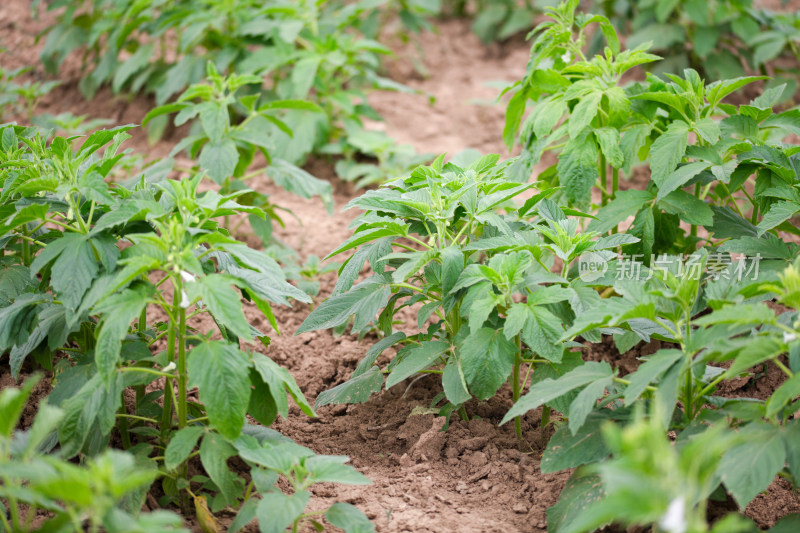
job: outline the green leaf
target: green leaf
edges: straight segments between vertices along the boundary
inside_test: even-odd
[[[315,483],[328,482],[355,485],[362,485],[371,484],[371,481],[352,466],[345,464],[350,459],[346,456],[312,455],[304,459],[304,466],[309,473],[309,480]]]
[[[164,465],[167,470],[174,470],[184,462],[194,449],[205,430],[199,426],[188,426],[176,432],[172,435],[165,451],[165,456]]]
[[[309,416],[316,416],[312,408],[308,403],[294,378],[287,369],[282,367],[263,354],[253,353],[252,358],[253,367],[268,385],[279,412],[284,418],[288,418],[288,402],[286,396],[287,391],[293,399],[304,413]]]
[[[256,498],[249,498],[241,506],[235,518],[231,523],[229,527],[229,533],[238,533],[254,520],[256,517],[256,512],[257,506],[260,500]]]
[[[320,56],[312,56],[301,59],[295,63],[291,70],[291,81],[293,86],[292,97],[299,99],[306,99],[308,93],[312,86],[322,59]]]
[[[656,139],[651,148],[650,155],[650,165],[652,172],[651,178],[659,187],[666,179],[677,167],[684,155],[688,142],[689,124],[679,120],[669,124],[665,132]]]
[[[655,181],[659,188],[657,199],[660,200],[670,193],[684,186],[684,184],[701,172],[710,167],[712,163],[701,161],[686,164],[678,168],[666,177],[663,182]]]
[[[596,115],[603,95],[602,91],[593,91],[582,97],[571,112],[568,125],[568,130],[570,138],[576,138],[589,126]]]
[[[420,371],[426,369],[433,364],[441,357],[445,354],[450,347],[450,343],[443,341],[428,341],[420,344],[407,346],[398,352],[397,357],[399,363],[393,367],[391,372],[386,381],[386,388],[388,389]]]
[[[713,212],[710,206],[703,201],[691,194],[685,191],[677,190],[665,196],[658,201],[658,206],[668,213],[678,215],[683,221],[693,225],[704,226],[710,226],[713,222]]]
[[[375,301],[384,305],[388,300],[391,288],[375,280],[370,282],[363,282],[348,292],[329,298],[312,311],[298,329],[295,335],[310,331],[331,328],[346,322],[350,316],[366,309],[375,307]]]
[[[566,196],[571,203],[580,206],[589,205],[591,189],[599,177],[597,164],[599,151],[593,135],[587,130],[579,136],[570,140],[560,155],[557,166],[557,170],[561,184],[565,187]]]
[[[738,305],[729,305],[710,314],[695,319],[694,324],[704,326],[715,324],[750,324],[754,325],[762,323],[772,323],[775,319],[775,313],[770,308],[763,304],[743,304]]]
[[[592,232],[605,233],[640,210],[647,202],[654,200],[654,197],[650,192],[633,189],[618,192],[616,198],[600,209],[597,213],[595,218],[588,225],[587,230]]]
[[[609,363],[588,362],[555,380],[548,378],[532,386],[527,394],[520,398],[504,417],[501,421],[501,425],[516,417],[526,413],[577,388],[587,385],[592,382],[614,376]]]
[[[385,227],[377,228],[369,228],[358,232],[353,235],[344,243],[336,249],[328,254],[324,259],[328,259],[348,250],[359,246],[365,243],[386,237],[403,236],[407,236],[407,226],[400,224],[390,224]]]
[[[573,435],[576,435],[579,429],[583,426],[587,416],[597,406],[597,400],[601,398],[604,394],[606,389],[612,385],[613,379],[612,375],[608,377],[594,381],[582,390],[573,401],[570,406],[569,413],[569,422],[568,426]]]
[[[202,169],[206,171],[209,177],[217,183],[220,184],[226,179],[232,176],[239,159],[239,155],[234,142],[229,139],[222,139],[210,142],[205,145],[202,150],[198,161]]]
[[[202,110],[199,115],[200,121],[204,131],[207,136],[212,143],[218,143],[229,128],[229,118],[227,106],[217,102],[208,102],[201,105]]]
[[[503,131],[503,139],[506,146],[509,150],[513,147],[523,114],[524,114],[528,97],[527,91],[523,90],[519,90],[513,94],[506,107],[505,123]]]
[[[222,341],[202,342],[190,351],[188,357],[189,385],[199,387],[199,396],[206,408],[210,423],[225,437],[235,439],[240,433],[244,423],[251,390],[248,372],[249,362],[246,356],[235,346]]]
[[[585,422],[575,434],[566,426],[559,428],[549,441],[542,457],[540,468],[543,473],[553,473],[602,460],[609,456],[610,452],[603,439],[602,432],[602,426],[608,422],[608,418],[596,412],[590,414]]]
[[[707,86],[706,94],[710,105],[714,107],[728,95],[742,87],[756,81],[767,79],[769,77],[761,76],[751,76],[749,77],[743,77],[715,82]],[[758,60],[755,65],[758,66]]]
[[[509,340],[520,332],[524,326],[528,318],[529,311],[527,304],[518,303],[514,303],[508,309],[506,313],[506,318],[504,322],[503,330],[505,337]]]
[[[565,332],[560,319],[543,307],[530,307],[522,333],[522,338],[531,349],[542,357],[555,363],[560,363],[563,356],[564,346],[560,340]]]
[[[58,428],[59,439],[64,457],[72,457],[78,453],[84,448],[84,444],[92,437],[106,439],[116,421],[116,414],[121,401],[122,381],[122,376],[118,375],[113,379],[109,385],[104,387],[100,375],[96,374],[86,382],[76,393],[61,404],[64,414]],[[99,428],[100,435],[96,435]]]
[[[331,183],[328,181],[319,179],[302,169],[282,159],[275,158],[266,172],[276,184],[289,192],[308,199],[317,196],[321,199],[329,214],[333,214],[333,191]]]
[[[787,380],[776,389],[766,403],[766,417],[771,418],[774,416],[790,402],[800,396],[800,374],[796,374]]]
[[[310,493],[303,491],[298,491],[290,496],[280,492],[272,492],[262,495],[256,513],[261,533],[284,533],[303,513],[310,499]]]
[[[19,421],[28,399],[34,387],[37,383],[39,379],[34,378],[26,380],[21,388],[7,387],[0,391],[0,435],[6,438],[10,438]]]
[[[615,168],[621,168],[625,162],[625,158],[621,146],[621,140],[619,131],[615,128],[607,127],[602,127],[594,130],[596,138],[602,152],[609,164]]]
[[[570,525],[578,516],[582,516],[598,501],[604,497],[605,492],[601,478],[596,475],[586,475],[581,471],[576,471],[569,480],[559,497],[558,503],[547,510],[547,530],[553,533],[559,533],[570,529]]]
[[[22,265],[10,265],[0,271],[0,308],[9,306],[16,297],[35,285],[30,272],[28,268]]]
[[[463,342],[457,354],[470,392],[480,399],[485,400],[492,397],[507,379],[511,372],[513,366],[516,350],[515,344],[506,339],[502,331],[489,328],[482,328],[471,333]]]
[[[203,467],[219,490],[226,504],[231,505],[235,503],[241,492],[241,480],[228,467],[227,460],[236,454],[236,449],[219,434],[209,431],[202,440],[200,447],[200,457]]]
[[[384,382],[381,370],[377,366],[372,366],[365,372],[337,386],[325,391],[321,392],[318,396],[315,403],[315,407],[331,404],[365,403],[373,393],[380,392]]]
[[[662,349],[642,363],[635,372],[626,377],[630,382],[625,391],[624,399],[626,405],[632,405],[650,384],[655,381],[677,362],[682,359],[683,354],[680,350],[666,349]]]
[[[467,388],[465,375],[458,360],[455,356],[449,358],[442,375],[442,383],[446,398],[452,404],[457,406],[462,404],[472,398]]]
[[[762,220],[758,225],[758,235],[761,236],[767,231],[774,228],[790,218],[800,211],[800,204],[792,201],[782,201],[772,205],[769,211],[764,215]]]
[[[195,283],[188,283],[184,286],[193,299],[196,295],[201,297],[213,316],[229,330],[239,337],[245,340],[251,340],[252,336],[248,321],[244,314],[240,295],[231,285],[236,281],[233,277],[222,274],[211,274],[201,278]]]
[[[740,433],[748,440],[735,446],[724,455],[719,466],[722,482],[735,499],[740,508],[744,509],[759,492],[766,490],[777,474],[783,468],[786,454],[783,441],[777,428],[763,424],[754,424],[743,429]]]
[[[90,239],[79,233],[65,233],[64,236],[50,243],[34,260],[31,265],[31,274],[35,275],[43,267],[55,258],[51,271],[51,283],[54,290],[61,298],[66,306],[73,311],[77,309],[84,294],[98,274],[99,268]]]
[[[338,502],[332,505],[325,513],[325,517],[328,522],[334,526],[344,530],[347,533],[373,533],[375,528],[368,518],[357,508],[350,504]]]
[[[703,118],[694,123],[693,130],[708,143],[713,145],[719,140],[721,133],[719,124],[711,118]]]
[[[114,294],[104,299],[94,308],[94,312],[102,316],[95,348],[95,362],[99,372],[105,383],[109,382],[116,368],[119,361],[122,343],[128,333],[131,322],[139,317],[152,295],[152,286],[141,286],[135,289],[127,289],[120,293]]]
[[[567,110],[567,105],[561,100],[556,101],[549,101],[543,102],[536,107],[533,127],[534,135],[538,138],[543,138],[549,135]]]

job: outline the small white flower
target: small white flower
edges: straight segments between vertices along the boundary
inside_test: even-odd
[[[167,366],[162,369],[162,371],[168,373],[172,371],[176,368],[176,366],[175,362],[170,362]]]
[[[562,56],[562,58],[561,58],[564,63],[570,63],[572,59],[572,56],[570,52],[565,52]]]
[[[181,290],[181,300],[179,304],[181,308],[185,309],[189,307],[190,303],[191,303],[185,290]]]
[[[191,283],[196,282],[196,277],[192,274],[184,270],[181,270],[180,274],[184,282]]]
[[[685,500],[681,497],[677,497],[670,503],[666,512],[659,521],[659,525],[666,533],[685,533],[687,529],[687,526],[685,514]]]
[[[787,332],[783,332],[783,341],[784,343],[788,343],[793,341],[797,338],[795,334]]]

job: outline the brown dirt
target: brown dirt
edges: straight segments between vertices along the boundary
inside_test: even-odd
[[[352,464],[375,483],[368,487],[349,487],[326,484],[314,488],[316,509],[340,500],[353,503],[367,513],[381,531],[538,532],[546,530],[546,509],[555,503],[569,473],[546,475],[539,471],[540,450],[536,442],[520,446],[510,426],[496,426],[512,403],[507,389],[488,402],[472,402],[467,409],[474,418],[466,423],[454,417],[447,433],[440,430],[443,421],[430,414],[412,414],[415,408],[427,408],[440,388],[434,378],[424,378],[405,390],[403,384],[376,396],[364,405],[322,407],[317,418],[308,419],[293,405],[289,420],[279,420],[274,428],[318,453],[350,455]],[[518,41],[486,49],[461,20],[441,23],[438,35],[422,35],[419,39],[429,77],[423,79],[413,68],[411,47],[405,47],[389,68],[392,77],[417,89],[424,94],[373,93],[369,100],[387,120],[373,126],[422,151],[455,153],[470,146],[485,152],[505,153],[502,141],[503,107],[492,103],[499,91],[485,82],[517,80],[524,71],[529,49]],[[370,338],[360,343],[352,336],[335,337],[328,331],[292,336],[310,309],[305,305],[275,310],[283,335],[274,337],[268,355],[290,370],[311,402],[321,391],[345,381],[368,348]],[[313,253],[322,257],[350,235],[347,226],[356,212],[341,210],[354,193],[349,185],[335,180],[328,162],[311,161],[309,171],[334,183],[336,215],[329,217],[319,201],[303,199],[286,193],[264,179],[254,179],[251,186],[270,195],[273,203],[291,209],[299,220],[286,216],[286,228],[277,230],[278,237],[298,251],[302,259]],[[116,124],[138,123],[153,104],[146,98],[116,97],[104,88],[91,103],[83,101],[77,89],[79,59],[70,57],[60,75],[64,83],[42,101],[41,112],[65,111],[112,119]],[[1,44],[10,50],[0,57],[0,65],[10,68],[37,63],[38,53],[33,37],[48,24],[49,15],[41,12],[41,20],[32,20],[26,0],[5,0],[0,7]],[[775,481],[767,496],[759,496],[747,510],[764,527],[798,507],[796,498],[784,481]],[[604,344],[587,354],[588,359],[608,359],[625,374],[635,370],[638,358],[659,349],[655,342],[619,356],[613,346]],[[156,158],[167,154],[178,136],[149,147],[141,131],[127,145]],[[523,427],[529,440],[538,435],[539,412],[527,416]],[[266,321],[251,307],[246,314],[255,326],[269,331]],[[323,277],[323,294],[329,294],[336,276]],[[11,385],[10,376],[0,367],[0,388]],[[44,78],[43,70],[39,66],[29,77]],[[431,107],[427,95],[436,97]]]

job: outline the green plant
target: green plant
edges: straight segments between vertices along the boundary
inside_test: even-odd
[[[90,98],[101,85],[110,84],[114,91],[144,92],[154,94],[158,105],[162,105],[189,86],[200,82],[205,75],[208,60],[220,71],[246,76],[254,75],[271,80],[270,89],[261,91],[265,103],[270,100],[308,100],[317,103],[325,114],[310,114],[297,110],[287,113],[284,119],[294,133],[294,138],[276,125],[269,129],[274,135],[274,152],[284,159],[298,165],[310,153],[339,138],[346,127],[360,126],[364,117],[379,118],[367,102],[365,91],[374,89],[411,90],[406,87],[383,77],[378,73],[380,56],[390,54],[390,50],[373,40],[361,37],[350,29],[360,27],[376,6],[372,1],[342,2],[227,0],[202,0],[202,10],[194,0],[164,2],[59,0],[48,4],[49,9],[64,9],[50,29],[40,56],[48,70],[55,72],[68,53],[76,49],[83,49],[87,73],[81,80],[81,90]],[[151,127],[154,137],[159,135],[164,123],[162,118]]]
[[[641,243],[625,251],[643,254],[648,264],[652,253],[691,253],[701,241],[696,228],[703,226],[717,238],[740,237],[750,233],[748,228],[759,223],[758,235],[785,221],[778,214],[789,216],[789,204],[778,203],[778,197],[788,200],[791,193],[786,187],[791,180],[790,166],[797,149],[783,145],[783,137],[799,130],[796,110],[776,114],[772,108],[786,87],[771,88],[745,106],[725,104],[723,98],[760,77],[746,77],[706,84],[694,70],[685,70],[683,78],[670,74],[668,83],[650,74],[646,82],[620,87],[620,75],[632,66],[657,59],[641,50],[618,52],[617,35],[604,17],[575,15],[576,1],[551,10],[552,21],[539,26],[527,74],[509,102],[505,134],[510,147],[522,122],[520,138],[524,150],[518,166],[519,179],[526,179],[545,150],[558,150],[558,162],[539,175],[539,179],[564,186],[564,199],[571,204],[588,207],[594,185],[600,188],[602,207],[587,229],[604,233],[634,215],[630,232],[641,239]],[[598,22],[609,43],[605,55],[583,60],[584,30],[589,22]],[[651,176],[645,190],[619,191],[620,170],[630,176],[634,164],[649,158]],[[521,122],[529,99],[537,102],[532,112]],[[691,226],[689,236],[679,229],[681,220]],[[765,215],[775,204],[781,204],[774,214]],[[765,192],[775,185],[782,193]],[[747,189],[755,184],[753,195]]]
[[[385,373],[387,388],[418,374],[440,374],[447,404],[439,411],[446,416],[457,409],[466,418],[464,404],[474,396],[482,400],[492,397],[504,383],[509,382],[516,400],[527,382],[562,373],[574,363],[574,354],[563,353],[570,345],[559,341],[566,325],[574,319],[573,308],[579,309],[598,295],[567,267],[585,251],[600,252],[637,240],[623,234],[595,241],[595,235],[578,233],[577,221],[569,219],[557,205],[546,198],[556,191],[544,188],[519,207],[511,200],[537,184],[516,184],[506,177],[511,162],[499,163],[499,156],[485,156],[463,169],[438,157],[430,167],[419,167],[406,178],[398,178],[353,200],[348,206],[361,208],[366,212],[356,219],[354,236],[330,253],[329,257],[358,248],[344,264],[332,296],[311,313],[296,333],[341,326],[354,316],[352,331],[360,331],[371,323],[381,336],[358,366],[349,381],[319,395],[316,404],[362,402],[383,387]],[[418,333],[408,335],[393,329],[396,314],[405,307],[419,305],[417,316]],[[384,369],[376,363],[382,352],[392,346],[400,347],[396,356]],[[367,260],[374,274],[360,284],[352,285]],[[550,273],[555,257],[562,263],[561,275]],[[523,380],[520,372],[527,366],[527,374]]]
[[[781,472],[797,484],[797,459],[794,444],[795,422],[790,418],[796,397],[795,389],[797,314],[794,308],[799,278],[795,265],[780,273],[787,261],[762,261],[756,276],[752,264],[728,260],[708,274],[710,255],[698,253],[684,262],[678,257],[663,257],[648,271],[644,268],[641,279],[621,280],[612,285],[616,294],[581,314],[562,340],[594,331],[612,332],[621,353],[640,341],[655,338],[674,343],[676,348],[663,348],[651,356],[633,373],[620,378],[607,363],[585,362],[559,378],[535,383],[505,416],[503,423],[543,404],[558,410],[568,421],[553,436],[542,458],[542,470],[548,472],[597,463],[596,471],[608,478],[623,462],[602,463],[612,450],[621,453],[619,440],[603,440],[600,429],[607,421],[629,422],[630,409],[643,402],[659,404],[658,418],[648,423],[662,432],[676,431],[678,443],[715,442],[723,446],[721,461],[707,464],[705,474],[697,470],[680,484],[696,484],[684,503],[693,522],[704,518],[704,501],[721,483],[742,509]],[[749,374],[749,369],[766,364],[774,365],[789,378],[766,401],[749,398],[725,398],[714,394],[722,382]],[[561,510],[560,526],[555,531],[585,531],[613,519],[646,521],[660,515],[672,501],[667,490],[660,497],[652,494],[641,501],[641,515],[629,512],[613,516],[602,514],[567,519]],[[596,499],[597,492],[576,490],[564,492],[562,510]],[[626,485],[611,477],[607,483],[622,493],[610,495],[611,500],[596,507],[609,514],[629,492]],[[776,298],[793,309],[778,315],[762,301]],[[665,460],[656,450],[649,450],[641,460]],[[628,466],[642,469],[639,476],[661,476],[639,465]],[[687,451],[685,460],[700,459]],[[789,353],[789,364],[782,358]],[[669,467],[662,461],[658,468]]]
[[[130,126],[92,133],[75,152],[69,140],[57,137],[48,143],[40,135],[19,127],[7,126],[0,131],[3,151],[3,299],[0,315],[0,348],[9,353],[14,376],[29,353],[41,350],[50,355],[56,350],[69,355],[57,364],[56,385],[47,402],[64,410],[57,431],[63,457],[99,455],[108,448],[111,433],[118,432],[123,447],[163,464],[165,504],[174,501],[187,508],[189,494],[202,512],[202,498],[211,497],[211,513],[227,506],[238,507],[257,495],[225,463],[241,447],[271,449],[277,435],[244,423],[246,413],[267,426],[279,415],[288,416],[288,393],[307,414],[314,414],[290,374],[261,353],[241,351],[239,342],[258,338],[267,346],[269,338],[249,325],[243,311],[243,297],[252,302],[278,330],[270,303],[288,304],[290,299],[309,302],[308,295],[286,282],[279,266],[268,254],[251,249],[231,237],[218,221],[242,212],[266,217],[262,210],[235,202],[246,190],[230,195],[197,191],[202,175],[179,181],[141,179],[125,184],[104,181],[124,155],[117,152]],[[367,479],[343,464],[345,458],[310,457],[307,449],[291,448],[277,463],[268,459],[271,451],[253,452],[253,463],[272,468],[292,479],[299,492],[318,480],[364,483]],[[274,520],[303,521],[305,501],[285,509],[264,504],[256,513],[264,529]],[[338,507],[329,520],[366,520],[354,509]],[[188,478],[188,460],[198,456],[208,478]],[[122,399],[127,388],[135,390],[136,402],[132,414]],[[262,479],[262,500],[280,498]],[[204,315],[216,326],[213,331],[201,331]],[[148,393],[145,388],[158,379],[164,380]],[[198,401],[190,399],[189,390],[197,387]],[[214,332],[222,339],[210,340]]]
[[[328,149],[332,153],[343,153],[346,157],[336,162],[335,168],[338,176],[347,181],[355,182],[355,186],[359,188],[384,181],[388,178],[407,174],[419,165],[429,163],[432,158],[432,154],[418,154],[411,145],[399,145],[382,132],[360,129],[349,134],[347,140],[339,150]],[[369,162],[359,162],[356,158],[358,154],[376,160],[376,165]]]
[[[338,271],[342,264],[335,262],[328,262],[322,263],[317,255],[312,254],[307,257],[305,262],[301,264],[297,261],[289,262],[289,266],[284,266],[287,278],[297,282],[297,286],[307,294],[312,297],[318,296],[320,291],[321,285],[320,278],[329,273]]]
[[[578,515],[569,515],[570,508],[565,500],[548,511],[548,526],[552,531],[569,532],[590,532],[609,524],[652,526],[669,533],[696,533],[710,531],[720,533],[734,531],[744,532],[755,531],[755,524],[732,512],[710,528],[707,519],[707,504],[716,483],[715,477],[723,455],[735,445],[738,439],[726,431],[724,424],[715,425],[698,434],[673,443],[666,437],[659,422],[663,416],[656,401],[648,419],[643,414],[642,404],[638,404],[633,421],[623,428],[607,421],[602,427],[603,439],[612,454],[613,459],[581,469],[564,492],[568,495],[584,491],[584,497],[591,495],[599,496]]]
[[[4,121],[11,113],[19,113],[24,115],[29,123],[33,120],[35,110],[40,99],[60,83],[55,81],[45,82],[38,82],[27,81],[21,85],[14,80],[31,71],[33,67],[23,67],[11,70],[0,68],[0,121]],[[5,51],[1,48],[0,55]]]
[[[42,402],[30,428],[25,431],[16,431],[25,406],[39,377],[28,378],[21,388],[7,387],[0,394],[0,481],[0,496],[6,503],[0,502],[0,523],[6,531],[38,531],[43,529],[75,532],[107,530],[124,532],[183,531],[181,518],[168,511],[140,513],[148,487],[159,475],[156,463],[144,457],[125,452],[109,450],[89,460],[83,465],[76,465],[54,455],[42,453],[43,449],[52,448],[51,436],[63,415],[62,410]],[[48,512],[44,522],[34,525],[38,509]]]
[[[176,113],[175,122],[176,127],[193,120],[192,132],[174,147],[173,154],[187,148],[191,159],[197,159],[197,169],[204,172],[213,180],[223,186],[223,192],[237,191],[245,187],[245,181],[263,173],[269,176],[274,182],[288,191],[307,198],[319,195],[328,210],[332,212],[332,188],[329,183],[316,178],[289,162],[274,157],[275,136],[269,132],[272,125],[291,137],[292,131],[274,112],[288,109],[313,115],[321,111],[315,104],[302,100],[278,100],[259,104],[262,78],[252,75],[230,75],[223,78],[210,61],[207,66],[209,83],[193,84],[175,103],[155,108],[145,117],[143,125],[166,114]],[[252,227],[267,245],[271,243],[272,221],[283,224],[277,210],[266,195],[248,190],[240,200],[270,215],[266,219],[253,213],[249,217]],[[263,155],[268,163],[265,167],[250,171],[257,153]],[[243,113],[245,117],[237,121],[237,112]],[[250,89],[249,94],[239,94],[245,89]]]
[[[571,203],[585,208],[589,206],[591,189],[600,182],[603,205],[617,194],[620,168],[629,169],[646,136],[632,114],[631,94],[621,86],[622,76],[633,67],[655,61],[658,57],[646,52],[646,47],[622,51],[615,31],[606,17],[575,12],[578,1],[569,1],[548,9],[548,15],[552,20],[539,25],[531,34],[535,36],[525,77],[504,91],[514,91],[507,108],[504,139],[510,150],[519,131],[524,156],[519,159],[519,179],[526,179],[545,150],[560,149],[558,163],[539,178],[549,178],[563,185],[565,198]],[[609,44],[604,53],[587,60],[584,54],[587,28],[596,23]],[[522,121],[530,99],[537,103],[532,112]],[[609,184],[608,167],[613,175]]]
[[[635,47],[650,41],[654,51],[665,57],[664,61],[653,65],[653,72],[661,73],[691,68],[714,80],[743,76],[750,72],[761,70],[765,75],[770,69],[793,88],[797,85],[797,76],[775,59],[781,57],[797,61],[797,17],[792,13],[776,13],[753,6],[752,0],[716,0],[712,2],[656,0],[629,2],[604,3],[605,13],[628,38],[628,46]],[[788,99],[795,91],[791,90],[783,96]]]
[[[541,14],[543,6],[549,3],[536,0],[526,0],[522,2],[511,0],[488,1],[484,0],[450,0],[444,2],[441,11],[459,17],[470,16],[474,17],[472,28],[475,34],[486,44],[507,39],[517,34],[528,30],[534,25],[536,17]]]

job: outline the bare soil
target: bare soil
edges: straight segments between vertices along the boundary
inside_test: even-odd
[[[408,387],[403,383],[361,405],[321,407],[316,418],[307,418],[293,405],[288,420],[278,420],[274,428],[318,453],[349,455],[352,464],[374,482],[372,486],[344,487],[326,483],[314,489],[316,508],[340,501],[351,502],[363,510],[382,532],[546,532],[546,509],[556,502],[570,472],[547,475],[540,472],[539,411],[527,415],[523,428],[528,442],[520,443],[509,426],[497,425],[512,403],[507,389],[487,402],[474,401],[466,407],[473,420],[464,422],[454,417],[448,432],[441,432],[443,420],[431,414],[414,414],[428,407],[440,389],[435,378],[428,377]],[[515,41],[504,46],[484,47],[463,21],[445,21],[437,33],[418,37],[428,77],[423,77],[413,68],[414,46],[399,47],[398,57],[389,64],[389,75],[419,90],[422,94],[374,93],[369,100],[386,121],[373,126],[422,151],[455,153],[471,146],[487,153],[502,153],[503,107],[493,103],[499,90],[486,82],[516,80],[524,73],[528,52],[527,44]],[[329,331],[292,335],[310,310],[300,303],[292,309],[275,310],[282,334],[274,336],[267,355],[290,370],[311,402],[322,391],[345,381],[374,339],[359,341],[352,335],[336,337]],[[319,201],[306,200],[284,192],[264,179],[251,182],[253,187],[268,193],[275,204],[292,209],[298,220],[286,216],[286,228],[278,230],[277,236],[305,257],[313,253],[322,257],[351,234],[347,227],[355,213],[341,209],[357,193],[334,177],[331,163],[319,160],[310,162],[307,169],[334,184],[335,215],[329,217]],[[104,88],[91,103],[83,100],[77,88],[80,71],[78,57],[69,57],[59,77],[64,83],[43,100],[40,111],[55,113],[65,111],[113,120],[115,124],[138,123],[153,104],[146,98],[117,97]],[[53,18],[43,12],[38,20],[31,17],[28,0],[4,0],[0,6],[0,44],[9,50],[0,57],[0,65],[7,68],[37,64],[29,78],[46,78],[39,62],[35,36]],[[785,481],[776,481],[765,495],[758,496],[746,511],[763,527],[770,526],[787,513],[800,511],[797,497]],[[639,346],[621,357],[609,343],[585,349],[587,359],[608,360],[625,374],[635,370],[639,357],[657,351],[658,345]],[[179,137],[175,135],[149,147],[141,131],[127,145],[156,158],[167,154]],[[269,330],[268,324],[255,309],[247,309],[247,316],[258,329]],[[0,388],[12,385],[7,366],[0,365]],[[329,294],[336,279],[332,274],[322,279],[322,295]],[[763,382],[769,393],[777,385],[764,380],[754,385],[760,390]],[[40,384],[37,399],[46,393],[49,384]],[[36,409],[30,405],[27,421]],[[731,391],[750,396],[752,391]]]

